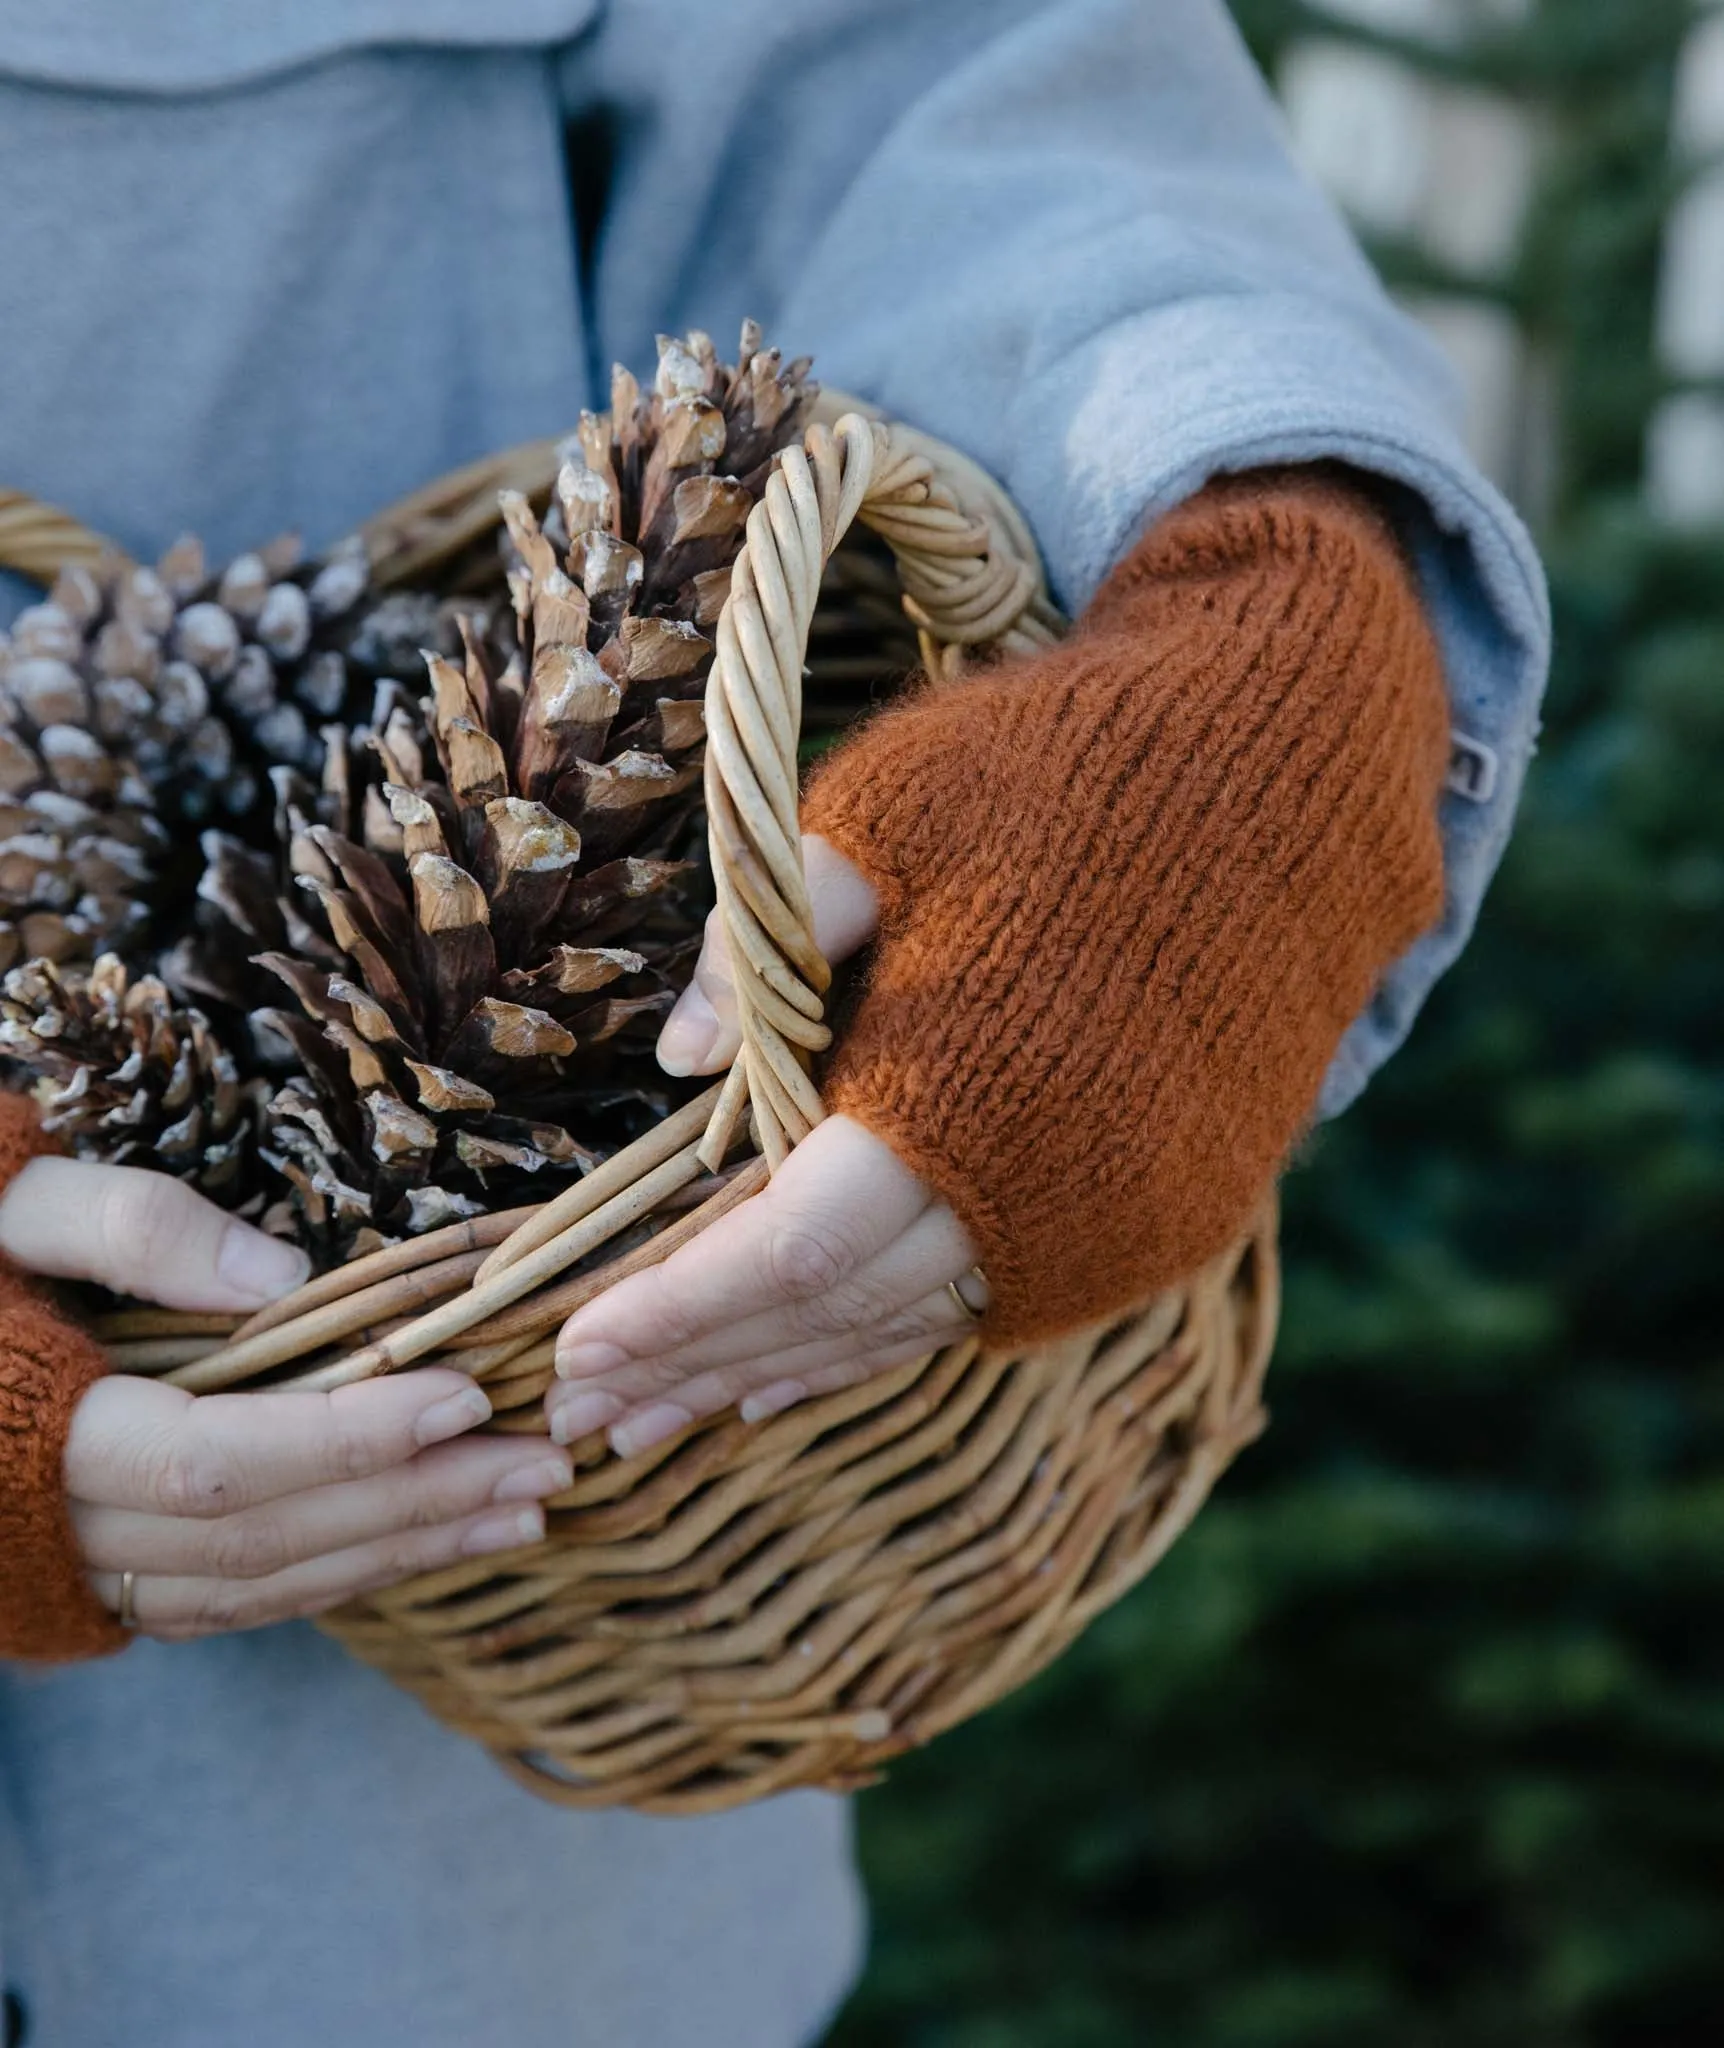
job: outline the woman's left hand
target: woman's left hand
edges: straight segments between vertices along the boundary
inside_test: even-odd
[[[833,1117],[810,1134],[762,1192],[732,1211],[657,1267],[621,1282],[570,1319],[558,1339],[556,1385],[546,1399],[551,1433],[565,1444],[602,1428],[619,1454],[633,1455],[734,1404],[750,1422],[919,1356],[971,1328],[985,1305],[969,1237],[953,1212],[878,1139],[849,1118]],[[661,1060],[674,1073],[713,1071],[727,1063],[737,1043],[722,937],[712,924],[694,981],[661,1037]],[[829,958],[840,960],[872,936],[874,896],[862,875],[822,840],[809,838],[804,850],[817,936]]]
[[[630,1456],[736,1403],[747,1421],[760,1420],[811,1394],[830,1392],[931,1350],[974,1324],[947,1286],[970,1270],[976,1255],[958,1218],[877,1139],[851,1120],[835,1116],[801,1143],[765,1190],[729,1213],[659,1266],[624,1280],[570,1319],[558,1339],[557,1370],[564,1382],[547,1396],[551,1433],[562,1443],[605,1428],[617,1452]]]

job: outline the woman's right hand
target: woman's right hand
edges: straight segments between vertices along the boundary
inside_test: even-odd
[[[542,1500],[570,1484],[570,1460],[541,1438],[463,1438],[491,1412],[485,1393],[458,1371],[431,1367],[323,1393],[285,1391],[196,1397],[152,1380],[115,1374],[92,1385],[74,1412],[63,1465],[74,1530],[97,1597],[117,1613],[122,1573],[134,1574],[132,1609],[141,1633],[179,1640],[310,1615],[424,1570],[537,1541],[543,1532]],[[175,1308],[252,1311],[304,1278],[304,1260],[161,1174],[42,1157],[25,1166],[0,1198],[0,1251],[29,1271],[91,1280]]]

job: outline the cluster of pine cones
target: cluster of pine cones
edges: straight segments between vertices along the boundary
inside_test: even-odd
[[[196,543],[180,542],[155,565],[68,569],[0,645],[0,1081],[35,1093],[46,1124],[79,1156],[170,1171],[330,1264],[477,1212],[538,1200],[661,1117],[669,1105],[651,1045],[697,953],[707,893],[698,858],[704,684],[733,562],[778,450],[801,434],[814,395],[805,360],[784,365],[749,322],[733,367],[702,333],[664,341],[650,391],[619,369],[608,413],[583,415],[544,513],[506,493],[496,563],[476,591],[379,590],[359,541],[311,563],[282,541],[212,571]]]

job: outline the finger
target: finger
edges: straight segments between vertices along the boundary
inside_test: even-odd
[[[320,1613],[347,1600],[468,1558],[524,1548],[544,1539],[544,1510],[536,1504],[487,1509],[458,1523],[403,1532],[254,1579],[141,1574],[135,1580],[132,1604],[140,1632],[169,1641],[248,1629]],[[95,1573],[91,1579],[98,1598],[115,1613],[119,1606],[119,1579],[114,1573]]]
[[[735,991],[722,924],[717,910],[708,917],[702,951],[693,976],[661,1031],[656,1055],[665,1072],[679,1076],[716,1072],[730,1065],[740,1043]],[[878,899],[872,886],[855,866],[819,836],[804,835],[802,849],[816,942],[829,962],[846,960],[873,936],[878,920]]]
[[[226,1214],[186,1185],[164,1174],[135,1168],[104,1166],[57,1158],[31,1160],[0,1198],[0,1250],[30,1272],[98,1282],[116,1291],[185,1310],[253,1309],[303,1283],[310,1270],[306,1254]]]
[[[212,1520],[308,1489],[359,1480],[405,1463],[427,1447],[462,1434],[489,1417],[490,1401],[472,1381],[452,1369],[428,1368],[327,1392],[284,1391],[195,1397],[144,1379],[116,1374],[95,1384],[75,1408],[63,1465],[68,1493],[76,1500],[172,1517]]]
[[[576,1407],[584,1390],[603,1390],[633,1403],[705,1372],[755,1365],[795,1347],[829,1338],[849,1338],[864,1345],[870,1331],[970,1271],[975,1253],[966,1232],[950,1209],[938,1202],[931,1204],[891,1245],[824,1293],[781,1304],[765,1312],[707,1330],[692,1341],[599,1375],[583,1375],[548,1391],[546,1406],[553,1436],[567,1442],[597,1425],[565,1419],[600,1412]],[[974,1321],[947,1294],[943,1297],[956,1327]]]
[[[880,1355],[820,1366],[803,1366],[799,1376],[778,1380],[746,1396],[738,1406],[742,1421],[756,1425],[805,1401],[840,1392],[922,1354],[914,1351],[903,1357],[889,1351]]]
[[[809,1136],[767,1186],[659,1265],[618,1284],[569,1319],[558,1340],[557,1371],[565,1377],[590,1378],[620,1370],[634,1360],[663,1357],[726,1325],[830,1291],[902,1234],[933,1200],[928,1190],[885,1144],[846,1118],[832,1118]]]
[[[569,1458],[532,1439],[487,1438],[444,1444],[387,1473],[290,1496],[214,1520],[174,1518],[127,1509],[72,1503],[73,1524],[81,1555],[91,1569],[238,1579],[262,1578],[309,1559],[351,1549],[402,1531],[453,1524],[489,1507],[525,1503],[560,1492],[573,1481]]]
[[[610,1385],[571,1390],[552,1427],[569,1442],[603,1428],[619,1455],[632,1456],[770,1387],[834,1368],[854,1368],[856,1377],[911,1359],[973,1332],[974,1320],[959,1311],[944,1287],[903,1308],[866,1331],[812,1341],[684,1379],[658,1375],[650,1363],[621,1391]]]

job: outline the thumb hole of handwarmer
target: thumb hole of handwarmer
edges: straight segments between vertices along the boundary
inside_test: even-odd
[[[740,1046],[735,988],[725,937],[717,911],[708,918],[701,954],[692,978],[663,1027],[657,1046],[658,1062],[666,1072],[679,1077],[718,1072],[728,1067]],[[804,834],[802,848],[816,941],[825,957],[836,964],[851,956],[873,937],[878,921],[878,900],[873,887],[859,869],[821,837]]]

